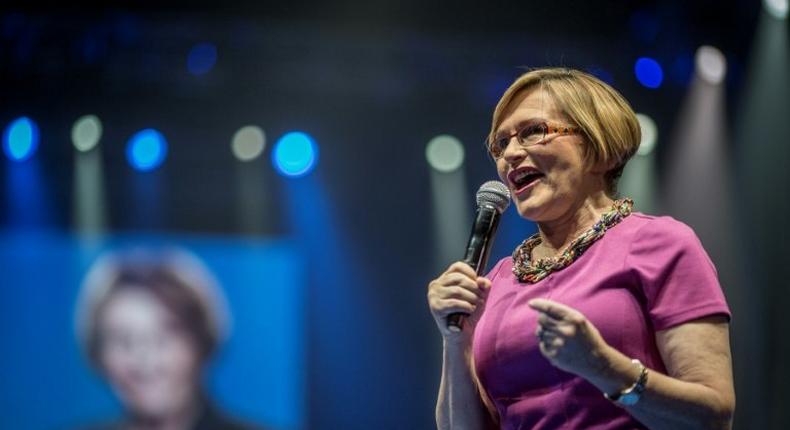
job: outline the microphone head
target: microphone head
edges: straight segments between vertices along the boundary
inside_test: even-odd
[[[499,181],[492,180],[482,184],[477,192],[476,199],[478,207],[485,206],[492,206],[501,214],[509,205],[511,198],[510,193],[506,185]]]

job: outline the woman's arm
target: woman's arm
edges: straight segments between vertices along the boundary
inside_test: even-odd
[[[485,300],[492,283],[484,277],[479,277],[469,265],[461,262],[453,263],[441,276],[429,283],[427,296],[430,309],[443,339],[443,361],[440,387],[436,407],[436,420],[438,429],[471,429],[480,430],[490,428],[493,423],[484,403],[484,396],[478,388],[479,384],[475,374],[472,356],[472,335],[484,307]],[[468,315],[461,332],[449,330],[446,322],[448,315],[461,311]]]
[[[657,332],[656,340],[669,376],[649,369],[647,384],[639,402],[626,408],[634,417],[651,429],[731,429],[735,404],[735,398],[731,364],[728,325],[724,317],[708,317]],[[604,355],[605,364],[599,374],[591,376],[587,379],[604,392],[615,393],[632,384],[638,378],[638,371],[627,357],[610,347]]]
[[[735,403],[729,341],[728,324],[723,316],[700,318],[656,333],[656,341],[669,376],[650,369],[644,391],[637,404],[625,407],[635,418],[652,429],[727,429],[731,427]],[[555,366],[583,377],[603,392],[614,394],[634,384],[639,376],[639,370],[629,358],[607,344],[593,325],[578,311],[562,304],[545,299],[534,299],[529,305],[541,313],[537,330],[541,338],[541,351]]]
[[[471,355],[471,349],[466,342],[453,342],[446,339],[444,342],[442,371],[441,380],[436,409],[436,421],[438,429],[487,429],[496,427],[483,401],[484,396],[479,390]]]

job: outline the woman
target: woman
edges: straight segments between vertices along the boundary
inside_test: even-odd
[[[633,201],[615,198],[616,183],[628,159],[636,152],[641,135],[635,114],[619,93],[593,76],[574,70],[549,68],[530,71],[516,80],[497,104],[487,144],[500,178],[508,185],[519,216],[537,223],[538,233],[524,241],[509,258],[501,259],[486,277],[478,277],[468,265],[456,262],[428,286],[428,302],[443,337],[443,371],[436,411],[437,427],[457,429],[535,429],[730,428],[735,401],[728,334],[730,314],[717,280],[715,269],[691,229],[672,218],[651,216],[631,211]],[[445,318],[456,311],[470,314],[461,333],[448,330]]]
[[[136,252],[131,254],[105,256],[96,262],[85,280],[77,313],[78,335],[90,360],[107,379],[123,405],[127,416],[123,420],[90,427],[100,429],[185,430],[190,429],[252,429],[221,414],[210,402],[202,389],[202,371],[222,337],[224,322],[220,297],[212,277],[201,263],[194,258],[181,252],[152,253]]]

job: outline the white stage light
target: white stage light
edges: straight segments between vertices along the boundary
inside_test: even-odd
[[[726,74],[726,70],[727,66],[726,59],[722,52],[717,48],[710,46],[703,46],[697,49],[695,60],[697,74],[704,80],[709,83],[716,85],[722,83]]]
[[[637,154],[644,156],[652,153],[656,145],[658,137],[658,130],[655,121],[650,117],[644,114],[638,113],[636,115],[640,125],[641,133],[641,142]]]
[[[253,125],[240,128],[233,136],[231,146],[234,156],[241,161],[250,161],[256,158],[263,152],[265,145],[265,134],[261,128]]]
[[[426,147],[426,158],[431,167],[439,172],[448,173],[456,170],[463,165],[465,155],[463,146],[458,139],[450,135],[438,135],[430,140]]]

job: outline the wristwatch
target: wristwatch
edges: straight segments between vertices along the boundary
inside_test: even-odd
[[[646,385],[648,376],[646,367],[637,359],[631,359],[632,363],[639,367],[640,371],[639,377],[635,383],[620,392],[612,394],[604,393],[604,396],[608,399],[621,405],[630,406],[636,404],[640,399]]]

